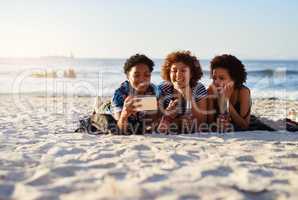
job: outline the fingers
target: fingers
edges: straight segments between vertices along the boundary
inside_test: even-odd
[[[178,103],[178,99],[174,99],[176,100],[171,100],[168,106],[165,111],[166,111],[166,115],[171,115],[175,114],[176,108]]]
[[[228,82],[224,87],[224,91],[223,92],[225,96],[225,97],[230,98],[231,95],[233,91],[234,87],[234,82],[232,81],[230,82]]]
[[[231,125],[231,121],[228,119],[224,117],[219,116],[217,119],[217,125],[220,129],[223,128],[224,130],[230,127]]]
[[[234,85],[234,81],[231,81],[226,84],[230,87],[233,87]]]
[[[176,107],[178,103],[178,99],[174,99],[176,100],[171,100],[167,108],[167,111],[169,109],[170,110]]]
[[[224,89],[229,91],[230,90],[234,87],[234,82],[230,82],[226,84],[224,88]]]
[[[166,108],[164,113],[166,116],[170,116],[174,117],[176,114],[176,107],[177,103],[173,101],[173,102],[170,103],[172,104],[168,104],[170,105]]]
[[[125,99],[124,104],[124,106],[128,108],[130,108],[137,105],[135,104],[141,101],[141,99],[131,96],[129,96]]]
[[[141,101],[141,100],[132,96],[128,96],[125,100],[124,103],[123,110],[125,110],[125,112],[129,115],[133,114],[139,111],[138,109],[142,106],[141,105],[137,103]]]

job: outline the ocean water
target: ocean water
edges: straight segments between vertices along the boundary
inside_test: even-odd
[[[126,59],[84,59],[75,58],[75,59],[60,57],[43,57],[45,58],[7,59],[0,59],[0,94],[22,94],[58,96],[64,95],[67,96],[107,96],[112,95],[114,90],[119,86],[121,82],[125,80],[125,76],[123,72],[123,65]],[[298,61],[256,60],[244,60],[243,62],[248,73],[247,81],[246,85],[251,89],[252,98],[276,98],[298,100],[298,92],[297,88],[298,82]],[[159,84],[162,80],[160,76],[160,71],[163,59],[154,59],[155,65],[152,77],[152,83]],[[211,83],[209,72],[209,60],[200,60],[204,73],[204,75],[201,81],[207,87]],[[31,75],[38,72],[43,73],[46,71],[55,71],[57,76],[56,78],[45,77],[41,78],[32,77]],[[63,76],[65,70],[70,69],[75,70],[77,78],[67,78]]]

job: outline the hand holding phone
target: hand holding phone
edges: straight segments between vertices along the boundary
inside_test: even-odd
[[[139,96],[134,98],[138,100],[138,102],[137,100],[134,104],[135,108],[136,106],[138,111],[152,111],[157,110],[157,100],[156,96]]]

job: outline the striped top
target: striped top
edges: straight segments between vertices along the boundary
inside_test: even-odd
[[[178,97],[175,97],[174,92],[174,87],[171,82],[162,82],[158,87],[159,98],[161,101],[162,105],[159,106],[161,106],[165,109],[169,105],[170,101],[175,99]],[[207,91],[205,87],[201,82],[197,82],[196,86],[192,88],[192,97],[195,102],[198,102],[203,98],[207,96]],[[182,113],[180,113],[180,114],[184,113],[185,109],[185,100],[183,100],[182,103]]]

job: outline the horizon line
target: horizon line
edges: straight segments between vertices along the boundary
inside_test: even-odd
[[[27,56],[23,57],[19,56],[12,56],[0,57],[0,59],[68,59],[72,60],[87,59],[117,59],[121,60],[129,58],[130,57],[76,57],[62,56],[56,55],[58,56]],[[241,58],[241,60],[246,61],[298,61],[298,58]],[[164,60],[165,58],[152,57],[151,59],[156,60]],[[199,60],[210,60],[213,58],[199,58]]]

